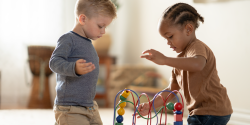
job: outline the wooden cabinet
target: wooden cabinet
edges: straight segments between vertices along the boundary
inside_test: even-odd
[[[106,77],[105,75],[104,88],[104,92],[102,93],[98,93],[97,91],[95,98],[96,99],[101,99],[105,100],[105,105],[103,106],[108,107],[109,107],[108,96],[109,86],[109,82],[110,72],[112,64],[115,64],[115,57],[107,56],[99,56],[99,65],[104,65],[106,70],[105,73]]]

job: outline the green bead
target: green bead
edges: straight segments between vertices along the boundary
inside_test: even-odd
[[[174,104],[171,102],[169,102],[166,106],[169,110],[173,110],[174,108]]]
[[[120,100],[125,101],[126,101],[126,98],[121,95],[120,96]]]
[[[123,123],[115,123],[115,125],[123,125]]]

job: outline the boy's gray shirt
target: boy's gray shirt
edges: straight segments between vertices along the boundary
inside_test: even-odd
[[[51,70],[56,73],[56,83],[57,81],[56,90],[56,97],[54,103],[57,105],[65,105],[86,106],[93,106],[93,100],[95,96],[96,92],[96,84],[98,79],[99,69],[99,58],[95,49],[92,44],[91,40],[81,36],[72,31],[61,36],[58,41],[56,47],[51,56],[49,64]],[[75,72],[75,65],[77,60],[83,59],[87,62],[92,62],[96,67],[93,71],[83,75],[77,75]]]

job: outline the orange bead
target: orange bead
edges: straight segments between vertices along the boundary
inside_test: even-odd
[[[117,112],[119,115],[124,115],[125,114],[125,110],[123,108],[119,108]]]
[[[118,104],[119,104],[120,108],[124,108],[126,106],[126,102],[120,103],[121,101],[120,100]],[[119,103],[120,103],[120,104]]]
[[[123,91],[122,95],[125,99],[126,98],[129,96],[130,92],[131,91],[126,90],[124,91]]]

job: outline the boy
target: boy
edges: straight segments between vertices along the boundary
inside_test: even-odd
[[[95,96],[96,92],[96,85],[98,77],[99,71],[99,58],[92,44],[90,39],[95,40],[101,37],[105,33],[105,29],[112,21],[116,16],[116,9],[113,3],[109,0],[78,0],[76,3],[75,10],[76,22],[73,30],[61,36],[58,41],[57,45],[51,57],[49,64],[52,71],[56,73],[57,77],[56,95],[54,109],[55,116],[57,124],[62,125],[93,125],[91,124],[99,125],[103,125],[98,111],[98,107],[97,103],[93,100]]]

